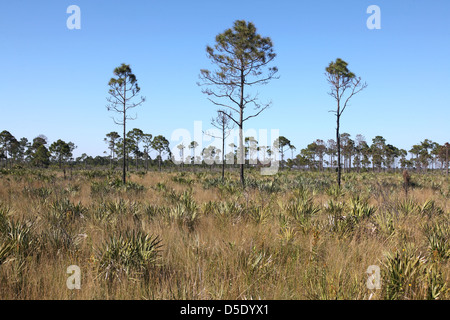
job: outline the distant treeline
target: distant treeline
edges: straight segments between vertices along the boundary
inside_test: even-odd
[[[400,149],[390,144],[381,136],[376,136],[370,145],[362,135],[357,135],[353,141],[349,133],[343,133],[340,140],[341,144],[341,159],[344,170],[365,170],[382,171],[386,170],[405,169],[423,171],[431,169],[436,169],[448,171],[449,160],[448,155],[450,147],[449,143],[440,144],[427,139],[411,147],[410,150]],[[50,144],[44,135],[39,135],[30,142],[25,138],[17,139],[9,132],[5,130],[0,133],[0,162],[2,167],[35,167],[46,168],[52,165],[61,167],[69,165],[87,169],[95,167],[108,167],[113,168],[120,167],[123,160],[123,140],[117,132],[109,132],[104,139],[108,150],[104,152],[105,156],[90,156],[84,153],[77,158],[73,158],[73,152],[76,147],[73,142],[66,142],[60,139]],[[337,168],[337,146],[335,140],[331,139],[326,141],[318,139],[296,153],[297,149],[286,137],[281,136],[275,143],[277,150],[272,147],[259,145],[257,140],[252,137],[245,138],[245,150],[246,164],[256,166],[261,165],[260,159],[274,159],[275,151],[279,152],[281,168],[312,170],[320,170],[333,169]],[[126,155],[127,171],[131,168],[136,170],[174,166],[168,140],[163,135],[153,136],[135,128],[127,133],[126,140]],[[214,168],[209,163],[221,164],[221,150],[213,146],[198,150],[198,142],[192,141],[188,146],[178,145],[177,149],[179,153],[178,159],[184,160],[180,167],[186,168],[194,165]],[[231,159],[229,167],[236,167],[239,148],[233,144],[228,146],[231,151],[226,155],[226,162]],[[250,161],[251,153],[256,153],[259,160]],[[152,158],[149,153],[155,151],[157,155]]]

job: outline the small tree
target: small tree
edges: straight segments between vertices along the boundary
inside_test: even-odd
[[[356,137],[355,150],[355,154],[354,165],[358,168],[358,172],[360,172],[360,170],[363,164],[363,157],[362,159],[363,150],[366,146],[367,144],[363,135],[359,134],[357,134]]]
[[[66,161],[70,159],[72,156],[72,152],[75,148],[74,144],[71,142],[67,143],[60,139],[50,145],[49,150],[52,156],[53,160],[58,162],[59,168],[62,168],[62,164]]]
[[[352,156],[354,149],[354,142],[350,137],[351,135],[347,133],[342,133],[340,136],[341,147],[344,163],[344,171],[346,168],[348,172],[349,172],[351,168],[351,164]]]
[[[139,144],[140,144],[144,137],[144,134],[142,130],[137,128],[134,128],[134,129],[127,133],[127,137],[131,140],[133,141],[132,152],[134,153],[135,157],[136,170],[138,170],[138,160],[142,153],[139,148]]]
[[[110,165],[112,169],[113,162],[115,158],[115,150],[117,142],[120,138],[120,135],[116,132],[111,132],[107,134],[106,133],[106,137],[104,140],[107,144],[108,142],[108,147],[110,151]]]
[[[142,143],[143,141],[144,154],[146,162],[145,164],[146,166],[146,171],[148,171],[148,161],[150,157],[150,155],[149,154],[152,147],[152,134],[144,134],[143,136]]]
[[[8,131],[5,130],[0,133],[0,153],[4,154],[5,162],[5,168],[8,164],[8,154],[11,158],[13,152],[14,146],[18,143],[15,137]]]
[[[258,149],[258,141],[253,137],[245,137],[244,142],[245,140],[245,156],[247,160],[248,158],[248,167],[253,164],[257,164],[257,159],[256,157]]]
[[[367,83],[362,83],[361,77],[358,77],[347,68],[348,63],[338,57],[335,62],[331,62],[326,69],[326,74],[327,82],[330,84],[331,90],[328,94],[336,100],[337,105],[336,110],[329,111],[336,115],[337,126],[336,129],[336,134],[338,168],[337,182],[339,187],[341,186],[341,156],[340,133],[340,119],[347,106],[350,99],[356,94],[360,92],[367,87]]]
[[[237,113],[238,117],[229,117],[239,127],[239,149],[240,179],[243,186],[245,186],[244,169],[244,144],[243,129],[244,123],[251,118],[257,116],[270,105],[258,102],[257,95],[250,95],[247,90],[254,85],[266,83],[274,77],[278,70],[276,67],[266,68],[275,59],[276,55],[273,51],[273,45],[270,37],[263,37],[256,32],[256,28],[253,23],[240,20],[234,22],[234,27],[216,36],[216,43],[214,47],[207,46],[207,53],[213,64],[217,65],[218,69],[214,71],[202,69],[200,77],[203,82],[202,85],[211,86],[216,90],[208,88],[202,91],[209,96],[209,100],[214,104]],[[255,114],[245,117],[244,112],[247,106],[252,106],[257,110]]]
[[[421,152],[421,146],[419,145],[413,145],[411,149],[409,151],[412,155],[412,159],[411,159],[413,163],[414,163],[416,167],[416,171],[421,167],[421,163],[419,160],[419,155]],[[414,156],[416,156],[415,160],[414,157]]]
[[[217,116],[211,120],[211,124],[215,127],[221,131],[221,137],[213,137],[222,139],[221,159],[222,163],[222,182],[224,181],[225,169],[225,141],[229,135],[235,124],[231,122],[231,112],[224,110],[217,110]]]
[[[318,155],[319,161],[319,169],[323,171],[324,167],[324,156],[326,152],[326,146],[324,141],[320,139],[318,139],[314,142],[316,146],[316,148],[315,146],[317,157]]]
[[[112,78],[109,82],[110,87],[108,100],[107,110],[116,112],[122,115],[121,119],[118,120],[113,117],[115,123],[123,126],[123,144],[122,148],[123,158],[123,172],[122,177],[123,183],[126,183],[126,124],[127,120],[133,120],[137,117],[131,118],[127,113],[129,110],[138,106],[145,102],[145,98],[143,97],[137,98],[140,90],[136,77],[133,73],[129,65],[123,64],[121,66],[114,69],[114,74],[117,78]],[[133,102],[138,98],[137,102]]]
[[[395,163],[397,158],[400,157],[400,150],[396,147],[390,144],[387,144],[385,148],[385,165],[388,170],[389,170],[393,169],[395,172],[396,167]]]
[[[386,139],[381,136],[376,136],[376,137],[372,139],[372,144],[370,148],[371,149],[373,170],[375,170],[375,166],[376,167],[378,168],[378,172],[380,172],[382,168],[382,164],[385,162],[386,144]]]
[[[181,161],[181,167],[184,168],[184,161],[185,163],[184,155],[184,151],[186,147],[182,142],[181,144],[177,145],[178,150],[179,149]]]
[[[17,155],[17,159],[21,162],[27,161],[26,160],[26,150],[30,147],[30,143],[29,143],[27,138],[24,137],[19,140],[19,143]]]
[[[429,150],[431,150],[433,146],[433,142],[428,139],[425,139],[420,145],[419,160],[424,171],[426,172],[428,168],[430,160],[431,160],[432,156],[429,152]]]
[[[195,141],[191,141],[191,142],[188,147],[190,150],[191,148],[192,154],[192,163],[195,164],[196,152],[196,148],[200,145]]]
[[[283,136],[280,136],[275,142],[274,144],[277,149],[278,147],[278,149],[281,154],[281,164],[283,168],[284,166],[284,155],[287,150],[291,147],[291,143],[290,140]]]
[[[330,139],[327,141],[326,152],[330,159],[329,164],[332,170],[334,166],[334,157],[336,156],[337,150],[336,142],[332,139]]]
[[[210,170],[212,171],[214,164],[214,163],[216,160],[216,156],[217,156],[219,151],[215,146],[211,145],[206,148],[203,149],[201,153],[205,163],[206,164],[210,166]]]
[[[31,158],[31,164],[38,167],[48,167],[48,166],[50,162],[50,153],[46,146],[47,144],[47,139],[48,138],[43,135],[39,135],[39,136],[33,139],[33,143],[27,151],[28,156]]]
[[[52,156],[53,156],[53,160],[57,161],[60,169],[62,168],[62,165],[72,158],[73,154],[72,153],[75,148],[75,145],[71,142],[67,143],[60,139],[50,145],[49,150]],[[64,165],[64,179],[66,176],[66,169]]]
[[[161,167],[162,157],[163,152],[171,153],[170,152],[169,145],[169,141],[163,136],[162,135],[158,135],[153,139],[152,146],[153,149],[158,152],[159,170],[160,171],[161,171]]]

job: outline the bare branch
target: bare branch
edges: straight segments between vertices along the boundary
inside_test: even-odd
[[[247,117],[248,118],[243,119],[242,123],[243,122],[244,122],[251,118],[258,116],[261,112],[268,108],[270,104],[267,104],[267,105],[263,107],[255,114]]]

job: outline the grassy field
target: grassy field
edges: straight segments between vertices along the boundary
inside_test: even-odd
[[[450,299],[450,262],[450,183],[444,175],[410,173],[412,186],[406,197],[401,173],[348,173],[343,175],[343,187],[339,191],[335,186],[335,174],[314,172],[282,172],[273,177],[262,177],[256,172],[249,172],[247,189],[242,189],[235,174],[227,173],[226,182],[222,183],[218,172],[131,173],[128,184],[122,184],[117,173],[102,171],[74,171],[72,178],[64,179],[60,171],[22,170],[0,171],[0,299]],[[72,264],[81,268],[81,290],[69,290],[66,285],[67,269]],[[367,289],[368,267],[373,265],[381,267],[381,290]]]

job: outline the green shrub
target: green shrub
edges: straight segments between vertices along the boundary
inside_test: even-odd
[[[427,238],[428,244],[428,249],[431,255],[434,260],[448,260],[450,257],[450,228],[448,224],[437,224],[432,227],[427,226],[425,229],[425,233]]]
[[[112,281],[116,280],[121,281],[123,277],[132,278],[146,278],[151,269],[156,266],[160,256],[161,241],[158,236],[149,235],[140,231],[124,232],[126,233],[111,236],[96,253],[98,264],[98,272],[101,278],[107,280]]]
[[[392,254],[388,253],[384,262],[382,271],[383,291],[384,299],[391,300],[395,300],[412,299],[416,298],[415,293],[419,291],[422,285],[423,267],[426,262],[425,258],[415,250],[411,248],[405,248]]]

